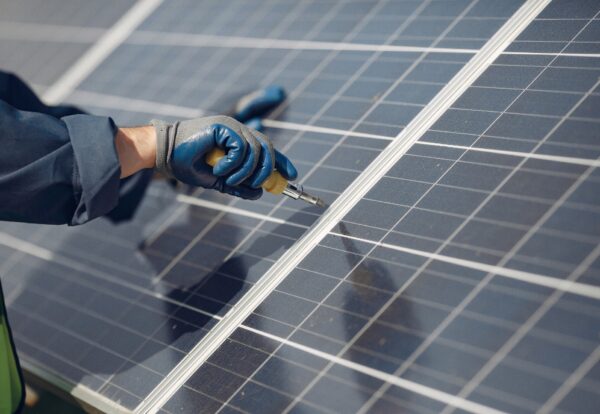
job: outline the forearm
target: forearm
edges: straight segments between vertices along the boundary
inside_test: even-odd
[[[121,168],[121,179],[130,176],[141,170],[155,167],[156,153],[156,138],[154,126],[143,126],[141,127],[123,128],[119,128],[115,138],[115,145]]]

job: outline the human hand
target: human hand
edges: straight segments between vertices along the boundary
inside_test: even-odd
[[[275,169],[287,180],[294,180],[297,176],[297,171],[289,159],[275,149],[267,137],[261,133],[249,128],[232,118],[225,116],[210,116],[171,124],[160,121],[151,121],[156,130],[156,169],[166,175],[177,179],[187,184],[216,190],[247,199],[258,199],[262,194],[261,186]],[[206,163],[206,155],[215,148],[220,148],[227,154],[212,167]]]

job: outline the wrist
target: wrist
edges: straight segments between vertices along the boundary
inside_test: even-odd
[[[115,144],[121,168],[121,178],[128,177],[143,169],[154,168],[156,160],[156,135],[154,126],[141,126],[143,127],[123,128],[119,128],[115,138]]]

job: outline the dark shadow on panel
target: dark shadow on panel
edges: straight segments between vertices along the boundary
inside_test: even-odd
[[[142,209],[135,223],[118,226],[101,223],[89,231],[115,231],[128,241],[127,245],[108,248],[106,242],[96,244],[72,229],[58,229],[55,253],[62,258],[70,248],[69,262],[79,262],[72,246],[83,247],[102,260],[98,262],[80,260],[83,265],[92,269],[92,274],[62,264],[58,266],[41,260],[26,267],[27,286],[36,286],[37,291],[26,289],[16,296],[12,313],[16,332],[27,340],[35,338],[36,346],[21,341],[22,353],[59,374],[66,374],[70,382],[84,385],[128,406],[134,406],[139,402],[119,389],[106,383],[116,384],[142,397],[148,394],[160,381],[202,338],[218,321],[209,315],[223,315],[230,309],[230,305],[251,287],[246,281],[250,272],[254,283],[270,266],[252,268],[262,260],[242,253],[205,269],[191,266],[179,267],[165,276],[164,283],[152,285],[151,280],[162,272],[174,252],[166,242],[163,253],[158,246],[151,246],[154,252],[142,247],[138,249],[138,241],[143,237],[140,223],[157,217],[156,212],[145,213]],[[256,255],[269,255],[275,251],[282,252],[293,244],[296,238],[280,238],[273,235],[299,236],[302,229],[285,225],[279,225],[251,240],[251,247]],[[190,235],[190,227],[197,228],[199,217],[188,211],[169,229],[169,233]],[[159,293],[163,298],[147,295],[136,289],[127,289],[104,281],[102,274],[143,289]],[[43,290],[47,287],[49,298],[58,297],[66,303],[44,302]],[[307,214],[299,212],[288,221],[306,222]],[[228,240],[241,241],[245,235],[228,233]],[[119,266],[137,270],[138,276],[119,270]],[[60,326],[69,331],[72,335],[56,334]],[[113,321],[122,326],[136,326],[133,331],[114,326]],[[111,292],[117,292],[125,297],[111,299]],[[166,204],[167,198],[158,202],[160,210]],[[76,367],[83,367],[95,376],[91,376]],[[86,310],[100,317],[90,315],[74,309]],[[59,292],[68,291],[68,296]],[[147,276],[139,277],[145,271]]]
[[[342,313],[346,319],[347,333],[346,342],[354,341],[352,346],[341,356],[345,359],[359,363],[392,374],[400,364],[395,362],[375,356],[374,352],[392,354],[396,351],[397,341],[393,338],[395,334],[390,327],[382,329],[373,324],[355,340],[356,333],[354,316],[346,312]],[[352,288],[345,297],[345,304],[377,303],[376,312],[390,297],[388,295],[384,301],[374,290],[365,286],[373,286],[392,294],[397,291],[398,287],[390,275],[388,270],[376,260],[362,260],[353,270],[348,279],[353,282]],[[349,400],[353,406],[347,408],[358,411],[384,383],[368,375],[344,369],[339,372],[342,377],[362,389],[353,391],[353,396]],[[342,237],[341,240],[346,251],[349,264],[355,263],[355,255],[363,256],[365,254],[349,237]],[[416,321],[409,306],[402,306],[402,313],[398,315],[397,324],[401,321],[413,327]],[[338,226],[340,234],[352,236],[344,223],[340,222]],[[401,355],[392,355],[397,358],[401,358]],[[353,378],[345,377],[351,375],[353,372]]]
[[[243,346],[225,346],[226,351],[221,348],[213,355],[216,364],[226,370],[213,366],[204,370],[200,369],[194,381],[197,384],[209,381],[217,381],[221,380],[228,385],[219,389],[219,399],[223,401],[231,400],[236,407],[242,409],[252,407],[255,403],[253,393],[247,390],[243,385],[248,377],[260,371],[260,367],[271,355],[275,347],[274,341],[247,331],[243,331],[237,336],[233,335],[234,340],[241,341]],[[263,256],[275,255],[274,260],[291,247],[304,231],[302,228],[285,224],[269,226],[268,233],[259,233],[257,237],[251,239],[251,245],[247,246],[257,258],[243,253],[235,256],[223,264],[217,271],[225,274],[232,278],[239,278],[254,283],[270,268],[272,263],[259,258]],[[282,412],[290,401],[273,390],[264,389],[265,393],[272,393],[273,398],[270,402],[269,410],[273,412]],[[286,219],[287,222],[298,223],[306,223],[308,215],[306,211],[309,206]],[[245,325],[270,332],[269,327],[261,327],[262,319],[253,322],[245,321]],[[277,383],[277,390],[283,390],[288,387],[283,382],[287,375],[281,375]],[[240,359],[239,370],[234,362],[227,368],[228,362],[222,362],[228,359]],[[247,272],[256,265],[261,271],[260,275],[253,271]],[[251,339],[248,344],[241,338],[245,335]],[[262,385],[252,385],[262,390]],[[180,395],[179,399],[185,400],[186,396]],[[177,409],[175,404],[172,408]]]

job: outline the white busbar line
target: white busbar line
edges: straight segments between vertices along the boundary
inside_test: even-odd
[[[44,248],[38,246],[34,244],[15,237],[9,234],[4,232],[0,232],[0,244],[22,252],[39,258],[48,261],[54,260],[54,256],[53,252]]]
[[[158,103],[150,101],[80,90],[76,90],[69,96],[69,102],[80,105],[122,110],[139,113],[156,114],[181,118],[193,118],[210,114],[204,110],[175,105]],[[466,146],[423,141],[416,141],[415,145],[433,146],[518,157],[587,166],[600,167],[600,160],[544,154]],[[332,135],[353,137],[386,141],[392,141],[396,138],[388,136],[347,130],[269,119],[265,119],[261,122],[268,128],[317,133]]]
[[[395,245],[339,233],[333,231],[329,234],[393,250],[476,270],[519,281],[594,299],[600,299],[600,287],[588,284],[564,280],[548,276],[474,261]],[[300,224],[234,207],[179,194],[176,199],[181,203],[191,204],[211,209],[280,224],[285,224],[306,229],[308,227]]]
[[[426,397],[469,411],[479,413],[500,414],[501,412],[488,407],[420,384],[412,381],[406,380],[364,365],[335,356],[266,332],[244,325],[240,326],[246,330],[302,351],[381,380],[389,382],[396,386]],[[27,254],[49,261],[54,261],[58,258],[49,250],[28,242],[0,232],[0,243]],[[82,386],[80,390],[73,390],[72,395],[98,407],[109,407],[113,410],[123,409],[110,400],[102,401],[96,400],[97,395],[92,393],[90,398],[85,398],[90,391]],[[217,320],[222,319],[216,315],[200,312]],[[60,378],[56,376],[54,384],[60,383]]]
[[[427,47],[344,42],[332,42],[266,38],[241,37],[170,32],[170,33],[154,31],[138,31],[128,39],[127,43],[147,45],[160,45],[198,47],[269,49],[300,50],[347,51],[370,52],[422,53],[435,53],[476,54],[480,49],[464,48]],[[525,55],[556,56],[560,53],[546,52],[505,51],[501,54],[514,55]],[[598,58],[600,54],[594,53],[561,53],[560,56],[571,57],[583,57]]]
[[[272,119],[264,119],[262,122],[264,126],[271,128],[282,129],[287,130],[320,133],[331,135],[348,136],[370,139],[393,141],[394,137],[382,135],[359,132],[333,128],[302,124],[284,121],[280,121]]]
[[[156,114],[167,116],[186,118],[194,118],[202,116],[206,114],[203,110],[176,105],[166,104],[145,100],[123,97],[115,95],[79,90],[75,90],[69,97],[68,101],[74,104],[89,106],[94,106],[99,108],[116,109],[137,113]]]
[[[477,53],[479,49],[465,48],[449,48],[370,44],[366,43],[311,41],[283,39],[236,37],[228,36],[152,31],[137,31],[123,43],[150,45],[196,46],[208,47],[270,49],[303,50],[348,51],[414,53],[442,53],[473,54]],[[0,28],[0,39],[8,39],[45,42],[76,43],[89,43],[97,39],[104,31],[103,29],[68,25],[58,25],[35,23],[22,23],[4,22]],[[554,56],[586,58],[600,58],[600,53],[567,53],[547,52],[503,51],[503,55],[546,56]]]
[[[505,55],[513,55],[536,56],[549,56],[553,57],[557,56],[564,57],[592,58],[600,58],[600,54],[596,53],[563,53],[541,52],[528,52],[524,51],[520,52],[514,51],[509,51],[502,53]]]
[[[195,197],[180,194],[177,197],[177,201],[184,203],[215,210],[220,212],[229,213],[256,219],[263,220],[279,224],[284,224],[305,229],[309,227],[297,223],[286,221],[286,220],[250,211],[232,206],[200,199]]]
[[[495,414],[501,414],[503,412],[481,404],[473,402],[439,390],[408,380],[369,367],[301,344],[257,329],[242,325],[243,329],[284,344],[291,347],[356,371],[392,384],[398,387],[423,396],[472,413]]]
[[[515,269],[491,265],[464,259],[404,247],[387,243],[379,242],[352,236],[342,234],[335,232],[330,232],[331,235],[342,237],[379,246],[385,248],[451,264],[473,269],[522,282],[545,287],[594,299],[600,299],[600,287],[588,284],[565,280]]]
[[[129,38],[127,42],[132,44],[201,47],[267,49],[304,50],[345,51],[384,52],[425,53],[440,53],[473,54],[477,53],[479,49],[425,47],[411,46],[334,42],[315,41],[244,37],[179,33],[171,33],[152,31],[138,31]]]
[[[600,167],[600,159],[590,159],[555,155],[504,150],[489,148],[464,146],[423,141],[418,141],[416,145],[441,147],[486,153],[511,156],[515,157],[540,160],[572,164],[593,167]]]
[[[152,409],[146,410],[151,414],[157,412],[172,396],[253,312],[287,276],[319,243],[333,228],[399,160],[412,146],[451,106],[523,30],[546,6],[550,0],[528,0],[498,31],[484,46],[420,112],[398,136],[394,139],[348,187],[310,229],[290,248],[281,257],[236,304],[161,382],[163,392],[155,394],[144,400],[143,405]]]
[[[417,141],[414,145],[419,145],[441,147],[471,151],[511,156],[515,157],[526,158],[557,162],[596,167],[600,167],[600,160],[546,154],[531,153],[490,148],[477,147],[422,141]],[[351,136],[360,138],[393,141],[393,137],[331,128],[307,125],[283,121],[279,121],[270,119],[264,119],[262,125],[272,128],[320,133],[334,135]]]
[[[62,101],[119,46],[164,0],[139,0],[132,7],[81,56],[43,95],[43,99],[49,104],[57,104]]]

